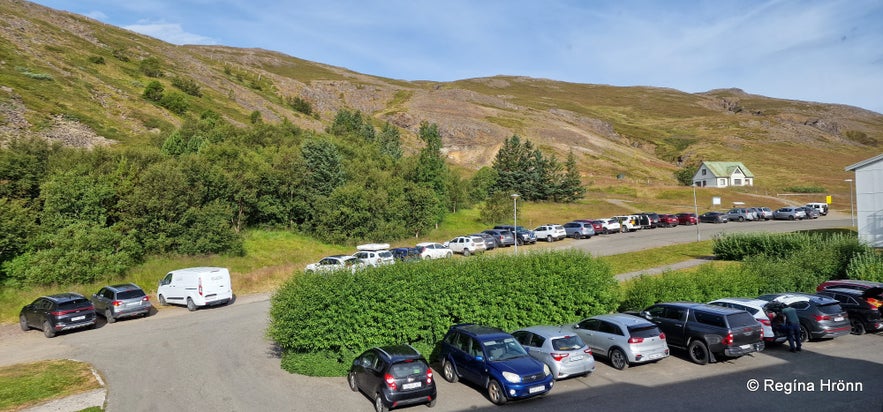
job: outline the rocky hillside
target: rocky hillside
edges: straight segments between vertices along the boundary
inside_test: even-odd
[[[303,128],[323,130],[340,108],[355,109],[372,116],[380,124],[387,121],[402,129],[409,149],[420,147],[414,136],[422,120],[438,124],[449,161],[467,173],[489,164],[504,139],[514,134],[529,139],[546,152],[563,157],[573,149],[587,184],[614,184],[618,182],[674,184],[672,173],[680,163],[707,160],[743,161],[758,177],[758,184],[774,189],[796,185],[842,185],[844,166],[878,154],[883,136],[883,115],[854,107],[779,99],[747,94],[735,88],[693,94],[671,89],[580,84],[521,77],[495,77],[446,82],[409,82],[372,76],[264,50],[211,46],[177,46],[77,15],[61,12],[20,0],[0,1],[0,140],[19,135],[37,135],[75,146],[151,144],[182,123],[183,117],[141,97],[147,85],[156,79],[169,92],[183,93],[172,84],[175,80],[196,83],[200,96],[186,95],[188,116],[212,109],[237,124],[246,125],[256,111],[264,122],[289,121]],[[149,78],[140,67],[145,59],[158,60],[162,76]],[[312,115],[297,111],[289,102],[296,98],[310,103]]]

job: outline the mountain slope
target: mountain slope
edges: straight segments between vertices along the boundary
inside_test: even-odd
[[[842,186],[843,166],[877,154],[883,135],[883,115],[848,106],[775,99],[728,89],[692,94],[671,89],[578,84],[542,79],[503,76],[447,82],[408,82],[366,75],[265,50],[209,46],[177,46],[86,18],[19,0],[3,0],[0,11],[0,139],[31,134],[61,140],[70,145],[85,146],[115,142],[126,145],[151,144],[181,124],[184,118],[140,97],[151,80],[159,81],[167,92],[183,93],[173,86],[172,79],[194,81],[202,97],[186,96],[189,116],[212,109],[238,125],[246,125],[255,111],[265,122],[289,121],[306,129],[323,130],[340,108],[356,109],[372,116],[379,124],[388,121],[404,130],[405,145],[413,151],[420,146],[415,136],[422,120],[438,124],[449,161],[467,171],[489,165],[504,139],[514,134],[530,140],[543,150],[562,159],[570,149],[576,152],[584,183],[599,185],[642,182],[674,184],[672,173],[680,161],[719,160],[743,161],[759,177],[758,184],[775,189],[795,185]],[[164,76],[152,79],[139,70],[142,60],[157,58]],[[287,102],[294,97],[310,102],[315,115],[299,113]]]

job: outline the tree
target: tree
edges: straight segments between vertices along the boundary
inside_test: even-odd
[[[480,209],[480,218],[481,222],[489,225],[496,224],[505,221],[506,217],[513,211],[511,207],[510,194],[502,191],[495,192],[488,198]]]
[[[443,218],[446,208],[449,208],[451,202],[447,191],[448,169],[441,152],[442,143],[438,128],[436,124],[431,124],[425,121],[421,123],[419,131],[419,136],[425,143],[425,147],[419,152],[417,163],[411,177],[411,181],[420,185],[424,185],[435,193],[438,200],[438,222]]]
[[[146,87],[142,95],[145,99],[155,102],[159,103],[162,99],[164,94],[164,88],[159,81],[154,80],[149,83]]]
[[[347,137],[357,137],[372,143],[375,139],[375,134],[374,127],[370,124],[369,120],[362,115],[360,111],[350,111],[342,108],[336,115],[332,125],[328,127],[327,132],[336,136]]]
[[[346,180],[342,164],[342,156],[337,148],[332,142],[322,139],[311,139],[304,142],[301,146],[301,150],[308,173],[308,177],[306,183],[311,190],[318,195],[327,196],[337,187],[343,184]]]
[[[501,191],[505,193],[514,193],[516,192],[524,194],[523,185],[530,180],[528,177],[532,154],[529,146],[521,143],[521,139],[516,135],[505,140],[502,146],[495,157],[492,167],[496,174],[495,184],[493,188],[492,192]]]
[[[688,164],[674,172],[674,176],[679,183],[686,186],[693,186],[693,178],[698,170],[698,165],[694,164]]]
[[[151,56],[140,61],[139,66],[139,70],[144,74],[149,77],[157,78],[163,76],[163,73],[159,59],[155,57]]]
[[[472,202],[478,202],[487,199],[493,191],[497,181],[497,174],[496,170],[490,167],[483,167],[477,171],[469,181],[468,185],[469,189],[469,197]]]
[[[403,152],[401,145],[401,140],[399,130],[388,122],[386,122],[381,129],[380,133],[377,138],[381,153],[382,153],[395,159],[401,159]]]
[[[581,182],[579,171],[577,168],[576,157],[571,149],[564,166],[564,171],[559,180],[557,186],[557,197],[556,201],[565,202],[573,202],[584,197],[586,189]]]

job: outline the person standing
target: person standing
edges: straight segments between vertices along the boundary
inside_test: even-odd
[[[800,328],[800,322],[796,311],[793,307],[787,306],[781,311],[785,318],[785,324],[790,350],[792,352],[801,351]]]

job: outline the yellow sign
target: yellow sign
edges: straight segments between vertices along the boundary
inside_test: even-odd
[[[828,205],[832,204],[832,197],[831,195],[827,195],[826,198],[826,202]]]

